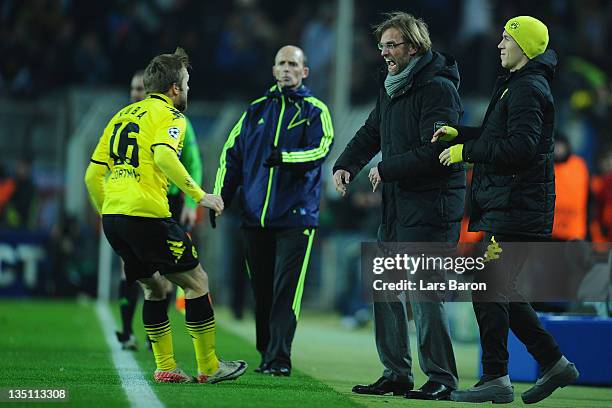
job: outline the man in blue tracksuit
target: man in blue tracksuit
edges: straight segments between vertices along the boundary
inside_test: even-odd
[[[228,208],[239,187],[242,206],[242,224],[248,273],[250,277],[256,305],[256,346],[262,357],[261,365],[254,371],[287,377],[291,371],[291,346],[297,323],[311,248],[318,221],[321,186],[321,165],[329,153],[333,142],[333,131],[330,114],[325,104],[313,96],[301,81],[309,75],[303,50],[293,46],[285,46],[278,51],[273,68],[276,84],[270,88],[264,96],[252,102],[232,130],[222,151],[214,191],[221,195]]]

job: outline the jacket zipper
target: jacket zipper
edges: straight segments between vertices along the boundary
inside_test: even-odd
[[[264,227],[265,225],[265,218],[270,198],[274,172],[275,168],[270,166],[268,183],[266,195],[260,221],[261,226]],[[284,96],[281,92],[281,108],[278,121],[277,126],[275,137],[273,145],[275,148],[278,146],[278,142],[282,125],[282,122],[285,109],[285,101]]]

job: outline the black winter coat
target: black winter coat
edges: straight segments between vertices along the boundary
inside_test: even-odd
[[[557,63],[557,57],[555,51],[549,50],[527,63],[522,69],[498,78],[493,95],[481,127],[473,128],[458,126],[459,135],[454,142],[459,143],[465,142],[463,150],[464,161],[474,163],[471,197],[470,231],[485,231],[493,233],[520,235],[545,238],[551,236],[554,216],[555,194],[553,150],[555,108],[550,86]]]
[[[465,187],[465,173],[462,166],[444,167],[439,162],[438,155],[448,145],[430,142],[436,125],[455,123],[460,119],[461,107],[458,91],[459,73],[454,58],[429,50],[417,63],[399,94],[390,99],[384,87],[385,70],[381,76],[381,86],[375,107],[364,124],[357,132],[335,164],[333,171],[343,169],[349,172],[352,180],[378,152],[382,150],[382,160],[378,165],[383,184],[383,213],[379,239],[385,241],[426,242],[457,242],[464,205]]]

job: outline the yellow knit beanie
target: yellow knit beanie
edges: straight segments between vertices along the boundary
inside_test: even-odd
[[[506,23],[504,27],[507,33],[512,36],[529,59],[532,59],[545,51],[549,41],[548,29],[544,23],[537,19],[529,16],[519,16],[511,19]]]

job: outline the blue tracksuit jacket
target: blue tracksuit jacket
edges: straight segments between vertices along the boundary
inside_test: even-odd
[[[329,153],[333,142],[333,128],[328,108],[323,102],[312,96],[309,90],[303,85],[295,90],[282,90],[276,85],[270,88],[266,95],[252,102],[231,131],[222,151],[213,193],[222,195],[227,208],[231,203],[240,185],[244,227],[286,228],[307,226],[316,227],[318,223],[321,183],[321,165]],[[265,168],[263,164],[274,148],[281,150],[282,164],[271,168]]]

